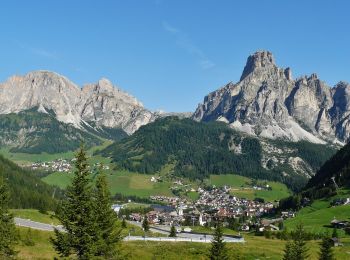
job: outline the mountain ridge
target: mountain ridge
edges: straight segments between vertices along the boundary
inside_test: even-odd
[[[258,51],[248,57],[246,64],[239,82],[235,83],[230,82],[217,90],[210,93],[205,97],[203,103],[199,104],[192,117],[196,121],[222,121],[228,123],[231,127],[249,134],[273,139],[280,138],[294,141],[305,140],[316,143],[337,143],[342,145],[348,141],[350,136],[349,122],[350,108],[350,85],[342,80],[332,88],[318,78],[317,74],[313,73],[308,77],[304,76],[293,80],[291,68],[279,68],[275,63],[272,53],[268,51]]]
[[[36,107],[39,107],[39,111],[45,113],[46,109],[53,110],[58,120],[64,123],[73,125],[77,128],[81,128],[83,123],[93,122],[97,125],[113,128],[121,128],[130,135],[142,125],[149,123],[155,119],[155,115],[150,111],[144,108],[142,103],[132,96],[116,87],[108,80],[104,78],[100,79],[97,83],[87,84],[81,88],[72,82],[67,78],[54,72],[46,71],[35,71],[29,73],[24,76],[12,76],[5,82],[0,84],[0,99],[2,102],[0,105],[0,114],[5,114],[16,113]]]

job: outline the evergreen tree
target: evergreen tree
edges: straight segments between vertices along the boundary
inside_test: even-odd
[[[283,260],[303,260],[308,258],[308,249],[306,246],[305,237],[306,235],[302,224],[301,223],[296,226],[296,230],[292,233],[292,242],[288,241],[285,248]]]
[[[332,241],[328,236],[324,236],[322,240],[321,245],[319,256],[319,260],[331,260],[335,259],[333,254],[332,245]]]
[[[122,221],[122,225],[121,225],[123,229],[126,228],[127,228],[127,224],[125,218],[123,218]]]
[[[115,259],[118,253],[117,250],[117,245],[121,240],[121,229],[117,227],[117,215],[111,207],[110,192],[109,193],[106,177],[104,174],[100,173],[98,176],[96,183],[95,200],[95,213],[97,228],[97,248],[96,255],[101,256],[107,259]]]
[[[212,243],[211,241],[212,246],[210,251],[209,258],[212,260],[225,260],[229,259],[227,250],[225,242],[223,240],[223,233],[222,228],[220,223],[217,223],[217,225],[214,233]]]
[[[14,247],[17,242],[18,237],[16,231],[14,222],[12,214],[9,213],[8,206],[10,197],[7,185],[2,177],[0,180],[0,259],[10,259],[15,257],[17,252],[14,249]]]
[[[145,232],[149,231],[149,223],[146,215],[143,220],[142,226]]]
[[[333,229],[332,238],[338,238],[338,233],[336,228]]]
[[[78,259],[89,259],[93,257],[97,251],[96,248],[97,227],[96,223],[94,202],[92,195],[92,189],[90,183],[88,165],[85,151],[82,145],[76,156],[74,177],[71,186],[68,187],[66,191],[66,197],[62,202],[59,209],[56,213],[66,232],[60,232],[59,230],[55,230],[55,238],[51,239],[52,242],[55,249],[61,256],[66,257],[73,254],[77,256]]]
[[[308,258],[308,249],[306,246],[305,236],[306,236],[302,222],[296,226],[296,229],[293,234],[293,243],[292,247],[294,258],[292,259],[299,260],[303,260]]]
[[[284,255],[283,260],[293,260],[295,259],[293,253],[294,253],[293,250],[293,246],[291,242],[289,241],[287,241],[284,251]]]
[[[176,237],[177,236],[176,231],[176,229],[174,225],[172,225],[170,231],[169,237]]]

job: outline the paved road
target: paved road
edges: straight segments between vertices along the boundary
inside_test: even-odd
[[[18,226],[26,227],[30,228],[35,229],[46,231],[54,231],[55,227],[56,228],[61,231],[63,230],[62,226],[58,226],[42,223],[33,221],[28,219],[24,219],[15,217],[14,220],[15,224]]]
[[[212,239],[212,235],[195,234],[191,233],[182,232],[178,233],[176,238],[162,237],[152,237],[132,236],[128,236],[123,239],[126,241],[140,241],[138,240],[147,241],[155,241],[178,242],[182,241],[189,242],[194,242],[209,243]],[[39,230],[48,231],[54,231],[55,228],[61,231],[65,231],[62,227],[33,221],[28,219],[24,219],[15,217],[14,220],[16,225],[19,226],[26,227]],[[159,226],[161,227],[151,227],[150,230],[151,232],[160,233],[165,235],[169,235],[169,227]],[[233,243],[235,242],[240,243],[245,242],[243,238],[241,239],[233,238],[235,237],[223,236],[225,242]],[[142,225],[141,223],[132,221],[127,221],[131,224],[141,227]]]
[[[179,239],[186,239],[182,241],[204,242],[210,242],[214,236],[210,235],[206,234],[207,235],[201,234],[192,233],[184,232],[179,232],[181,233],[177,233],[177,236],[178,240],[175,241],[180,241]],[[160,226],[154,227],[156,226],[150,226],[150,231],[155,233],[159,233],[169,235],[170,233],[170,227],[168,226]],[[227,242],[245,242],[244,238],[239,239],[235,237],[227,236],[223,236],[224,241]],[[131,224],[138,226],[142,228],[142,223],[134,221],[126,221]]]

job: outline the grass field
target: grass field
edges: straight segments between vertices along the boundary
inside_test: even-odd
[[[246,177],[232,174],[228,174],[226,175],[211,175],[208,180],[208,184],[212,185],[216,185],[217,187],[221,187],[227,185],[232,187],[231,194],[242,198],[253,199],[258,197],[263,199],[267,201],[272,201],[281,199],[290,195],[290,191],[288,189],[285,184],[277,182],[266,181],[266,182],[273,190],[256,190],[252,189],[252,180]],[[259,180],[258,183],[266,183],[263,181]]]
[[[44,181],[44,182],[50,185],[56,186],[60,188],[65,189],[71,182],[74,174],[70,173],[55,172],[41,179]]]
[[[169,188],[170,188],[171,183],[167,182],[156,182],[158,183],[151,182],[151,175],[147,175],[127,172],[125,171],[121,171],[116,173],[107,176],[111,190],[111,194],[120,193],[126,195],[134,195],[140,197],[148,197],[152,195],[161,195],[172,196],[172,194]]]
[[[55,217],[53,212],[49,212],[46,214],[44,214],[35,209],[12,209],[11,212],[15,217],[17,217],[25,219],[29,219],[33,221],[49,224],[57,225],[60,223],[59,222]]]
[[[0,150],[0,154],[4,156],[4,157],[16,162],[17,164],[22,165],[27,165],[33,162],[44,161],[52,161],[56,159],[70,159],[74,158],[75,154],[75,151],[71,151],[63,153],[48,154],[48,153],[33,154],[27,153],[11,153],[8,148],[1,148]],[[97,162],[101,162],[106,164],[110,162],[110,159],[99,156],[92,156],[92,155],[96,150],[100,150],[106,147],[112,143],[112,141],[108,140],[104,140],[103,144],[99,145],[100,146],[95,146],[87,150],[87,155],[89,156],[92,163]]]
[[[171,182],[156,182],[158,183],[151,182],[151,175],[140,174],[123,171],[119,171],[112,174],[111,173],[107,174],[107,178],[112,195],[119,193],[126,195],[133,195],[144,198],[148,197],[152,195],[162,195],[173,196],[169,188],[170,188]],[[55,172],[43,178],[42,180],[47,183],[51,185],[55,185],[59,187],[64,189],[70,184],[73,177],[73,173],[63,173]]]
[[[173,260],[182,259],[186,260],[205,259],[211,244],[193,243],[175,243],[140,241],[135,242],[123,242],[120,249],[125,258],[131,260],[142,259],[146,260],[150,259],[166,259]],[[267,239],[263,237],[258,237],[247,235],[245,237],[246,243],[242,244],[227,244],[230,256],[230,259],[236,259],[239,255],[241,259],[253,260],[260,259],[269,259],[276,260],[282,258],[285,241],[274,239]],[[16,247],[19,252],[18,259],[53,259],[56,255],[48,239],[54,234],[52,232],[48,232],[32,230],[32,235],[35,245],[33,246],[27,246],[20,244]],[[350,239],[343,239],[344,246],[340,247],[334,248],[336,259],[349,259],[350,251]],[[309,250],[311,260],[317,259],[319,247],[319,241],[311,241],[307,243]],[[27,229],[25,228],[19,228],[20,236],[25,236]]]
[[[346,195],[349,196],[348,191],[340,191],[338,196],[329,199],[323,200],[317,200],[311,205],[307,207],[301,209],[297,214],[295,218],[289,219],[285,221],[285,226],[289,229],[293,229],[298,223],[302,222],[306,230],[315,233],[321,233],[327,232],[331,233],[332,230],[329,226],[331,221],[335,218],[339,220],[345,220],[350,221],[350,205],[345,205],[333,207],[330,207],[330,202],[333,198]],[[339,235],[344,235],[344,231],[338,230]]]

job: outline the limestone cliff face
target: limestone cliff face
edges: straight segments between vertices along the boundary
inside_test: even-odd
[[[141,126],[153,121],[156,118],[154,114],[144,108],[140,102],[130,95],[113,86],[109,80],[105,79],[101,79],[95,84],[86,85],[82,89],[80,112],[80,115],[83,120],[88,122],[91,121],[103,126],[114,128],[119,127],[123,129],[129,134],[133,133]]]
[[[73,125],[78,128],[81,128],[82,124],[94,123],[94,125],[115,128],[121,128],[130,135],[141,126],[153,121],[156,117],[153,113],[144,108],[142,104],[133,97],[114,86],[107,79],[102,79],[95,84],[90,84],[81,88],[76,85],[64,77],[55,73],[46,71],[36,71],[23,76],[13,76],[4,83],[0,84],[0,114],[4,114],[15,113],[37,107],[39,111],[45,113],[49,110],[53,111],[59,121]]]
[[[349,121],[350,109],[350,85],[342,82],[331,88],[318,78],[316,74],[294,80],[290,68],[284,69],[277,67],[272,54],[267,51],[259,51],[249,56],[239,83],[230,83],[206,96],[193,115],[193,119],[200,121],[206,121],[217,120],[229,123],[232,127],[253,135],[270,138],[280,138],[294,141],[307,140],[315,143],[334,142],[347,142],[350,135],[350,125]]]

